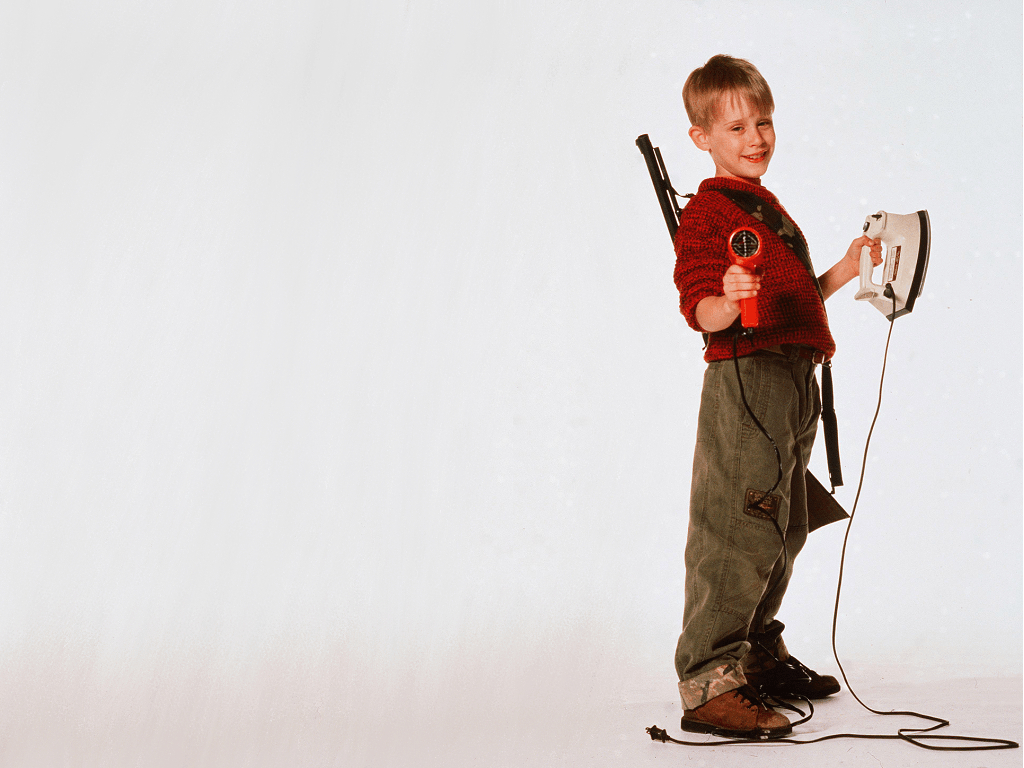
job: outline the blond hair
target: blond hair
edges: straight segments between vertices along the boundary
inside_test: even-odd
[[[770,115],[774,112],[774,102],[770,88],[761,74],[750,62],[719,53],[708,60],[705,65],[694,70],[686,80],[682,93],[685,109],[692,125],[709,130],[719,111],[721,97],[730,94],[744,96],[761,114]]]

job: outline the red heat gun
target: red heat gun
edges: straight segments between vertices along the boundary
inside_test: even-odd
[[[762,262],[761,249],[761,244],[757,235],[751,228],[741,227],[733,231],[728,238],[730,257],[732,263],[751,270],[757,274],[761,274],[760,266]],[[756,296],[740,300],[741,316],[741,323],[744,328],[757,328],[759,319]]]

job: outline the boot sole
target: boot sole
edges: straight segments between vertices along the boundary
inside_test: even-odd
[[[796,688],[786,688],[780,687],[774,690],[770,688],[764,688],[760,689],[765,693],[780,699],[795,698],[805,698],[813,700],[818,700],[827,698],[841,691],[841,687],[837,685],[811,691],[807,690],[802,691]]]
[[[765,729],[757,728],[746,730],[737,730],[722,728],[713,724],[697,720],[690,720],[683,716],[681,720],[681,729],[688,732],[703,733],[729,738],[766,740],[783,737],[792,733],[792,726],[787,726],[774,729]]]

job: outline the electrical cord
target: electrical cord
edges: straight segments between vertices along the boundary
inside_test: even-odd
[[[925,735],[935,730],[948,726],[949,720],[912,711],[879,711],[865,704],[854,690],[840,661],[836,644],[838,618],[846,555],[850,533],[864,482],[869,445],[880,412],[887,359],[896,313],[896,297],[890,283],[885,286],[884,295],[892,300],[892,310],[880,377],[878,401],[865,443],[860,476],[854,501],[849,517],[842,545],[836,596],[831,632],[831,641],[834,658],[850,693],[861,706],[874,714],[885,716],[899,715],[916,717],[934,723],[930,728],[900,728],[895,736],[919,747],[941,751],[971,751],[991,749],[1019,748],[1019,744],[1008,740],[946,735]],[[922,743],[920,739],[988,743],[992,746],[970,747],[943,747]]]
[[[896,299],[891,284],[887,284],[883,294],[894,302],[880,376],[878,401],[865,443],[861,471],[854,502],[849,517],[842,547],[831,635],[832,650],[847,688],[861,706],[874,714],[885,716],[899,715],[915,717],[935,723],[928,728],[899,728],[895,734],[864,734],[846,733],[832,734],[812,739],[799,740],[785,737],[727,738],[717,741],[695,742],[679,740],[672,737],[663,729],[655,725],[646,729],[652,740],[691,746],[718,746],[768,744],[804,745],[839,739],[882,740],[900,740],[928,750],[957,752],[982,751],[1019,748],[1019,744],[1010,740],[931,733],[950,724],[948,720],[911,711],[882,711],[871,708],[860,699],[851,686],[839,658],[836,646],[836,636],[839,608],[848,540],[864,483],[869,444],[880,412],[888,353],[896,314]],[[753,413],[745,397],[737,358],[737,336],[733,336],[733,359],[742,400],[747,411],[758,428],[770,442],[775,452],[778,464],[778,478],[774,486],[756,502],[747,506],[757,508],[775,491],[782,479],[781,457],[777,444]],[[802,711],[773,697],[761,696],[774,706],[798,713],[803,718],[791,724],[796,726],[807,722],[813,715],[814,709],[809,699],[800,697],[810,708],[806,717]],[[782,540],[783,570],[771,591],[777,588],[785,571],[788,555],[785,536],[774,517],[768,515]],[[922,740],[970,742],[972,746],[941,746],[926,743]]]

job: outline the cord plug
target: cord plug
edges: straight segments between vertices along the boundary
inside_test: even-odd
[[[669,741],[669,737],[666,731],[655,725],[646,729],[647,733],[651,736],[652,740],[656,740],[664,742]]]

